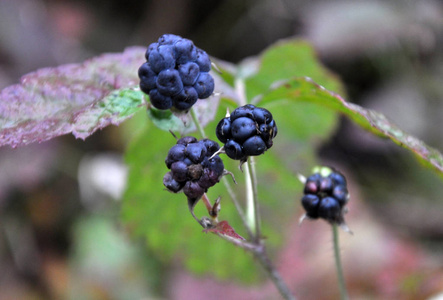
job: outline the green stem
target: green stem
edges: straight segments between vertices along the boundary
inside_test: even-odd
[[[243,211],[236,195],[234,191],[231,186],[231,184],[227,178],[223,176],[222,180],[228,193],[234,204],[242,222],[250,238],[252,238],[253,234],[251,229],[248,225],[245,215]],[[191,116],[196,127],[202,137],[202,138],[206,138],[206,134],[203,127],[202,127],[195,110],[194,108],[195,107],[191,108]]]
[[[202,138],[206,138],[206,135],[204,129],[201,124],[199,120],[196,112],[194,107],[192,107],[191,110],[191,115],[195,125],[198,131],[202,137]]]
[[[339,242],[338,225],[334,223],[335,224],[332,224],[333,235],[334,253],[335,263],[337,274],[339,286],[340,294],[340,299],[343,300],[348,300],[349,298],[347,291],[343,274],[342,266],[339,248]]]
[[[246,186],[246,194],[247,214],[249,225],[252,229],[256,241],[260,240],[261,233],[260,224],[259,209],[258,200],[257,183],[255,165],[255,161],[253,157],[249,157],[248,161],[245,165],[244,170]]]

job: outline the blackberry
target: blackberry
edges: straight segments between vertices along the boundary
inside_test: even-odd
[[[209,72],[211,68],[211,62],[207,53],[194,45],[192,41],[173,34],[165,34],[158,39],[158,42],[150,44],[145,54],[146,62],[138,69],[138,75],[140,79],[140,89],[145,93],[149,95],[150,102],[155,108],[163,110],[174,108],[180,111],[184,111],[188,110],[196,103],[198,99],[206,99],[214,92],[214,81]]]
[[[181,191],[194,203],[203,196],[205,192],[219,181],[224,172],[224,164],[218,154],[211,158],[212,155],[218,151],[220,147],[217,142],[208,139],[204,139],[199,141],[195,138],[191,136],[185,136],[177,141],[177,142],[169,151],[165,161],[167,168],[171,170],[164,175],[163,182],[166,188],[170,191],[176,193]]]
[[[232,159],[246,161],[248,156],[257,156],[262,154],[273,145],[273,139],[277,134],[277,127],[271,113],[266,109],[249,104],[236,108],[229,116],[221,119],[216,128],[216,132],[217,138],[224,144],[224,152]]]
[[[349,196],[346,179],[342,174],[335,170],[328,168],[323,168],[306,179],[304,189],[304,195],[301,200],[303,206],[306,212],[305,216],[312,219],[322,218],[331,223],[344,224],[343,215],[345,211],[345,206],[348,202]]]

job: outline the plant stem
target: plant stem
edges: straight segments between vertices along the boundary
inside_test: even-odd
[[[245,215],[241,206],[237,198],[237,196],[232,188],[230,183],[228,179],[224,176],[222,179],[224,185],[228,192],[228,193],[234,204],[242,222],[250,238],[252,239],[254,235],[253,235],[252,231],[247,222]]]
[[[231,186],[231,184],[226,177],[223,177],[222,180],[228,193],[234,204],[242,222],[250,238],[253,238],[253,234],[251,229],[248,225],[245,215],[243,211],[236,195],[234,191]],[[195,110],[193,106],[191,109],[191,115],[195,125],[197,129],[202,137],[202,138],[206,138],[206,134],[203,127],[202,127]]]
[[[264,268],[270,278],[271,279],[283,298],[289,300],[294,300],[296,299],[292,294],[288,287],[285,283],[281,277],[279,273],[272,264],[269,258],[266,253],[264,245],[260,244],[254,249],[254,253]]]
[[[260,239],[260,223],[258,209],[257,192],[257,188],[255,170],[254,161],[252,157],[248,157],[248,162],[244,165],[244,169],[246,188],[246,209],[248,225],[252,230],[256,242]]]
[[[260,263],[264,269],[268,276],[272,281],[278,290],[280,294],[284,299],[289,300],[294,300],[296,299],[280,275],[277,269],[273,265],[266,252],[265,246],[262,241],[252,243],[230,237],[222,234],[218,234],[218,236],[235,245],[253,253]]]
[[[349,298],[347,291],[343,274],[342,265],[341,261],[339,248],[338,225],[334,223],[335,224],[332,224],[333,235],[334,253],[335,263],[337,274],[339,286],[340,294],[340,299],[343,300],[348,300]]]
[[[206,135],[204,129],[201,124],[199,120],[196,112],[194,107],[192,107],[191,110],[191,115],[195,125],[198,131],[202,137],[202,138],[206,138]]]

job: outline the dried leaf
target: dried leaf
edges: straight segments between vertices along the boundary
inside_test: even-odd
[[[238,235],[233,228],[229,225],[228,221],[221,221],[213,228],[209,228],[202,231],[205,232],[212,232],[212,233],[225,235],[236,239],[245,240],[242,236]]]

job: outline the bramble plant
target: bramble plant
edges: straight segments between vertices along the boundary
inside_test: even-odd
[[[308,219],[322,218],[332,224],[336,265],[342,298],[347,299],[339,253],[337,225],[347,229],[344,219],[349,197],[345,176],[333,168],[310,169],[318,164],[315,152],[317,145],[327,140],[336,127],[340,113],[371,133],[390,140],[411,152],[425,165],[443,175],[443,157],[439,152],[401,130],[379,113],[345,101],[339,94],[344,94],[340,82],[319,63],[312,48],[307,42],[295,39],[281,40],[256,57],[249,58],[236,65],[213,58],[186,39],[168,33],[147,48],[134,46],[121,53],[100,55],[82,63],[42,69],[24,76],[19,84],[2,89],[0,96],[0,145],[23,146],[70,133],[82,139],[111,124],[117,125],[134,116],[132,126],[137,129],[125,153],[130,175],[122,206],[122,220],[136,236],[143,236],[151,253],[164,262],[178,256],[185,266],[196,273],[210,273],[220,278],[235,278],[247,283],[257,279],[256,262],[260,263],[284,299],[294,299],[297,292],[289,288],[271,261],[268,248],[276,248],[282,244],[287,224],[294,212],[304,207]],[[186,197],[193,218],[186,214],[186,206],[179,200]],[[195,225],[195,219],[203,227],[204,235]],[[257,259],[252,260],[248,253]]]

